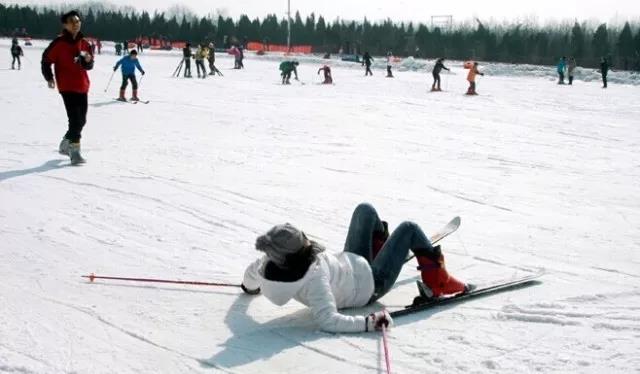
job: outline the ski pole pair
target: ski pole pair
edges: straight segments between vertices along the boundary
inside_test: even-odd
[[[182,69],[182,67],[184,63],[184,58],[182,58],[179,63],[174,72],[172,75],[174,77],[180,76],[179,75]]]
[[[111,280],[128,281],[143,282],[158,283],[181,284],[190,285],[211,286],[234,287],[240,288],[241,284],[236,284],[216,282],[190,281],[148,278],[132,278],[126,277],[104,276],[100,276],[93,273],[87,275],[82,275],[82,278],[87,278],[91,282],[97,279],[100,280]],[[381,327],[387,373],[387,374],[391,374],[390,362],[390,358],[387,340],[386,326],[383,324]]]
[[[113,78],[116,72],[116,70],[114,70],[112,74],[104,91],[105,92],[107,92]],[[140,77],[140,81],[138,82],[138,86],[140,86],[142,81],[144,77],[144,74]]]

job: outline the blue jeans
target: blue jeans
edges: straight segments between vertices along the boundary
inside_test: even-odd
[[[422,230],[416,223],[405,221],[398,226],[389,237],[375,259],[372,259],[372,240],[374,231],[383,231],[383,225],[374,207],[366,203],[362,203],[357,206],[353,213],[345,245],[344,251],[357,254],[365,258],[371,266],[375,288],[370,302],[374,302],[389,292],[397,279],[410,249],[420,249],[433,250],[433,246]]]

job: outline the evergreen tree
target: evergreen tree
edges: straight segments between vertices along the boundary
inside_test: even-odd
[[[625,70],[629,68],[629,63],[631,58],[633,58],[635,52],[634,49],[634,42],[633,37],[630,26],[628,22],[626,22],[619,36],[617,44],[617,51],[621,61]]]
[[[583,31],[580,25],[576,22],[575,22],[571,32],[571,55],[577,59],[580,59],[586,56],[585,49],[585,36]]]
[[[605,57],[609,54],[610,50],[608,40],[608,33],[606,24],[601,24],[597,29],[593,37],[593,41],[592,42],[594,53],[596,57]]]
[[[396,55],[414,55],[427,58],[439,57],[464,59],[472,57],[476,59],[506,62],[555,63],[561,55],[572,55],[579,59],[581,65],[595,67],[599,58],[613,52],[624,61],[628,59],[631,65],[637,62],[640,70],[640,31],[633,35],[632,30],[638,26],[627,23],[618,35],[611,34],[604,23],[594,31],[584,23],[575,22],[572,27],[558,26],[540,27],[534,24],[518,25],[486,25],[477,20],[477,28],[461,25],[444,31],[439,28],[430,29],[424,24],[396,23],[388,19],[381,22],[371,22],[365,18],[362,22],[336,20],[330,23],[320,15],[310,14],[304,18],[296,11],[292,26],[293,44],[311,44],[316,51],[336,52],[342,47],[345,52],[358,53],[368,51],[374,55],[383,55],[390,50]],[[286,44],[287,22],[273,14],[251,20],[245,14],[236,20],[220,16],[215,20],[207,18],[197,18],[187,8],[176,6],[167,13],[136,12],[130,7],[112,9],[98,3],[82,6],[85,11],[82,18],[86,35],[121,42],[125,39],[132,40],[139,36],[168,37],[173,40],[199,42],[214,40],[220,47],[226,35],[230,43],[245,42],[245,37],[250,41],[265,41],[271,44]],[[51,38],[60,32],[59,9],[0,4],[0,33],[10,36],[24,27],[32,37]]]

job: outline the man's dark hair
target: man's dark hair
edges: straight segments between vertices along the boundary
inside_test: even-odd
[[[62,15],[60,19],[63,24],[67,23],[68,19],[74,16],[76,16],[79,18],[81,18],[79,12],[75,10],[72,10]]]

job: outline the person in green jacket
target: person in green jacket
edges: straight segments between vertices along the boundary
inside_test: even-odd
[[[298,64],[299,66],[299,62],[295,61],[284,61],[280,64],[279,68],[281,72],[282,80],[282,84],[290,84],[291,73],[293,72],[295,75],[295,80],[298,80],[297,69]]]

